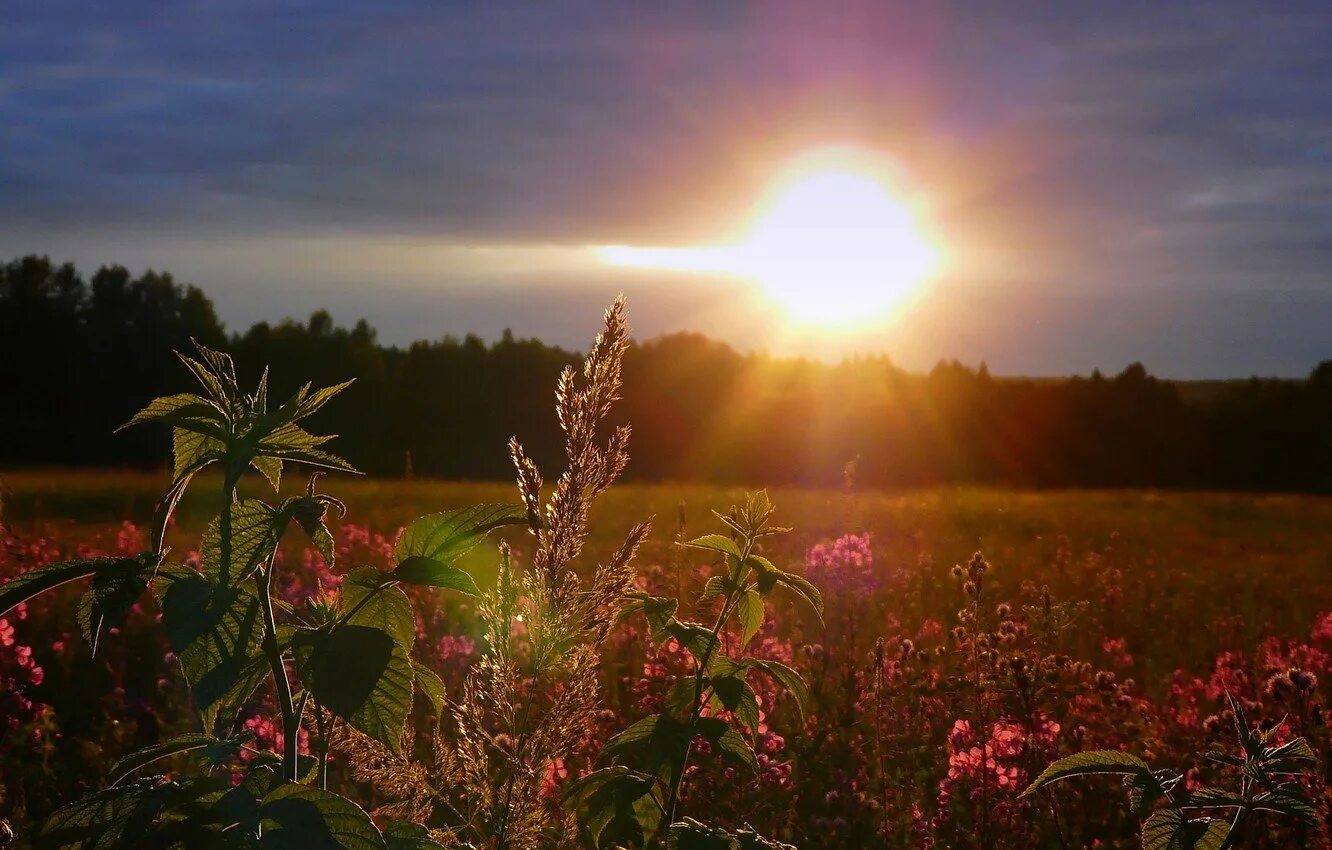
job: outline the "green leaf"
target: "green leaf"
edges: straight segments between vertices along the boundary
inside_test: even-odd
[[[213,435],[200,433],[181,427],[176,427],[173,431],[173,475],[177,480],[191,472],[197,471],[210,463],[220,461],[225,455],[225,442]]]
[[[343,615],[352,612],[347,624],[380,629],[388,633],[398,645],[409,651],[414,645],[417,634],[415,614],[410,602],[402,591],[395,587],[383,585],[393,581],[393,576],[372,568],[360,568],[345,575],[339,594],[339,610]]]
[[[209,735],[197,733],[185,733],[147,747],[120,759],[110,768],[111,785],[117,785],[130,774],[151,763],[182,753],[201,749],[221,743],[219,739]]]
[[[386,850],[446,850],[443,846],[432,840],[428,828],[421,825],[402,821],[394,821],[387,824],[383,830],[383,834],[386,844]]]
[[[1293,739],[1282,745],[1274,748],[1270,748],[1264,751],[1264,758],[1268,760],[1287,759],[1315,762],[1316,756],[1307,741],[1303,737]]]
[[[740,676],[731,676],[715,677],[710,680],[716,696],[722,707],[734,713],[736,717],[744,726],[752,731],[759,727],[759,708],[756,694],[741,674]]]
[[[689,817],[668,826],[667,836],[667,850],[739,850],[739,844],[736,838],[722,828],[709,826]]]
[[[781,572],[778,577],[779,582],[793,591],[808,603],[822,622],[824,614],[824,603],[820,592],[816,586],[801,576],[786,572]]]
[[[184,393],[156,398],[117,429],[117,431],[145,422],[165,422],[172,424],[183,422],[210,422],[220,424],[223,418],[223,412],[215,403],[196,394]]]
[[[295,520],[319,552],[328,566],[332,567],[335,563],[335,542],[326,524],[328,505],[327,497],[305,496],[292,497],[285,500],[279,510],[279,514]]]
[[[229,506],[230,518],[230,546],[228,552],[223,553],[221,532],[222,516],[214,518],[206,530],[202,543],[201,560],[204,574],[225,584],[239,582],[248,577],[271,556],[277,546],[281,530],[278,513],[266,503],[254,498],[235,502]]]
[[[346,381],[316,390],[308,395],[299,405],[295,413],[294,419],[305,418],[314,413],[334,397],[353,384],[355,379]]]
[[[297,645],[302,678],[314,699],[355,728],[381,743],[396,753],[401,752],[401,739],[412,701],[414,670],[406,649],[382,628],[351,624],[309,637],[309,645]]]
[[[745,826],[732,834],[719,827],[710,827],[692,818],[685,818],[669,826],[667,839],[668,850],[796,850],[790,845],[767,839]]]
[[[742,553],[735,541],[725,535],[717,534],[710,534],[679,544],[684,546],[718,552],[732,557],[738,560],[743,557]]]
[[[1144,822],[1141,840],[1142,850],[1220,850],[1229,831],[1229,824],[1223,820],[1204,819],[1188,820],[1179,809],[1166,808],[1157,810]]]
[[[741,765],[752,772],[757,772],[758,766],[755,754],[749,744],[739,732],[723,720],[711,716],[698,719],[698,731],[715,746],[722,756]]]
[[[779,682],[794,699],[798,710],[803,718],[807,711],[810,697],[808,687],[801,675],[788,666],[778,661],[755,659],[748,662],[755,668],[764,672]]]
[[[1191,807],[1222,808],[1246,808],[1250,803],[1241,795],[1231,791],[1219,788],[1201,787],[1187,794],[1187,805]]]
[[[683,622],[672,618],[666,625],[664,633],[676,639],[679,644],[693,655],[700,663],[704,663],[708,658],[715,656],[719,641],[710,628],[697,623]]]
[[[1240,702],[1227,690],[1226,697],[1233,714],[1235,728],[1242,748],[1248,756],[1253,757],[1261,756],[1264,748],[1262,740],[1254,734],[1248,722]]]
[[[665,631],[678,607],[678,600],[667,597],[655,597],[643,592],[630,593],[631,601],[621,609],[620,617],[624,617],[636,611],[641,610],[648,622],[652,634],[659,644],[669,636]]]
[[[414,687],[426,698],[430,705],[434,714],[440,715],[447,698],[445,685],[440,677],[431,670],[418,662],[412,661]]]
[[[266,456],[258,456],[251,459],[251,466],[263,476],[269,482],[275,493],[279,491],[282,471],[282,461],[278,458]]]
[[[164,538],[171,518],[177,505],[187,489],[194,475],[208,463],[206,461],[194,468],[188,469],[182,474],[177,475],[171,487],[155,507],[154,512],[151,543],[153,551],[161,553],[164,549]]]
[[[264,796],[258,813],[263,829],[260,846],[266,850],[385,850],[384,839],[367,814],[353,802],[333,793],[311,786],[290,783],[280,785]]]
[[[161,574],[155,585],[162,602],[163,621],[169,642],[192,689],[197,710],[203,715],[205,729],[212,729],[219,707],[238,684],[254,678],[253,668],[259,657],[262,634],[260,601],[254,591],[244,586],[229,586],[217,583],[183,568],[176,568]]]
[[[663,704],[666,713],[678,720],[687,721],[691,716],[698,698],[697,677],[690,675],[686,675],[678,678],[667,691]]]
[[[400,563],[412,557],[422,557],[449,564],[473,548],[492,531],[505,525],[526,525],[526,511],[521,505],[493,504],[481,504],[465,508],[419,517],[408,526],[395,544],[395,557]]]
[[[113,787],[84,797],[55,811],[44,821],[35,845],[44,848],[110,848],[138,846],[137,835],[160,811],[164,798],[164,788],[152,780],[142,780],[131,785]]]
[[[402,561],[390,575],[397,580],[409,585],[453,589],[478,598],[482,593],[471,574],[459,568],[434,559],[422,556],[410,556]]]
[[[64,584],[93,574],[102,566],[115,563],[120,559],[112,558],[95,558],[47,564],[25,571],[0,586],[0,615],[4,615],[19,604],[36,595]]]
[[[648,740],[655,732],[663,716],[654,714],[640,719],[611,738],[603,747],[603,755],[614,755]]]
[[[135,603],[146,591],[161,558],[155,554],[147,554],[136,557],[119,559],[99,566],[93,577],[93,587],[80,598],[76,616],[82,632],[91,646],[92,654],[96,656],[101,635],[106,628],[119,625]]]
[[[595,771],[570,783],[564,794],[564,803],[567,808],[584,813],[579,819],[590,835],[594,846],[600,847],[605,840],[633,840],[649,837],[655,832],[660,819],[661,806],[652,777],[618,765]]]
[[[706,605],[725,595],[729,589],[736,587],[729,575],[713,575],[708,579],[698,600],[700,605]]]
[[[740,648],[745,647],[761,628],[764,620],[764,602],[762,597],[755,589],[749,589],[740,597],[735,609],[735,612],[741,627]]]
[[[1311,824],[1316,824],[1319,819],[1319,812],[1302,787],[1297,781],[1283,784],[1272,790],[1256,795],[1251,802],[1252,808],[1256,810],[1269,811]]]
[[[1127,775],[1137,777],[1149,786],[1154,783],[1158,788],[1160,784],[1148,765],[1140,758],[1123,752],[1111,750],[1100,750],[1080,753],[1060,759],[1048,766],[1022,794],[1019,798],[1030,796],[1038,790],[1054,782],[1073,777],[1093,775]]]
[[[336,438],[332,436],[317,436],[310,434],[294,424],[286,423],[261,438],[251,449],[255,457],[264,456],[303,463],[312,466],[350,472],[358,472],[353,466],[343,459],[322,450],[316,447]]]

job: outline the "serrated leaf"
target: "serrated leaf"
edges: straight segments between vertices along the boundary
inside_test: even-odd
[[[780,683],[795,701],[799,712],[803,718],[806,714],[810,698],[808,686],[798,672],[786,665],[773,660],[755,659],[749,662],[753,667],[766,673]]]
[[[625,832],[637,833],[637,837],[649,837],[654,833],[659,822],[660,803],[655,794],[655,783],[652,777],[618,765],[595,771],[570,783],[564,794],[564,806],[575,811],[582,810],[581,822],[590,835],[594,846],[601,847],[604,840],[626,837]]]
[[[706,605],[723,596],[732,585],[729,576],[713,575],[706,582],[698,601],[700,605]]]
[[[178,479],[211,463],[221,460],[225,454],[225,444],[217,436],[202,433],[182,427],[175,427],[173,431],[173,477]]]
[[[1192,807],[1243,808],[1248,807],[1248,801],[1241,795],[1225,789],[1206,787],[1200,787],[1188,793],[1187,804]]]
[[[424,696],[430,705],[434,714],[440,715],[447,698],[445,685],[441,678],[431,670],[418,662],[412,661],[414,687]]]
[[[697,724],[699,733],[713,744],[722,756],[746,768],[752,772],[757,772],[758,764],[752,748],[740,733],[729,724],[719,718],[705,717],[699,719]]]
[[[258,813],[263,829],[260,846],[266,850],[385,850],[384,839],[367,814],[353,802],[333,793],[312,786],[291,783],[278,786],[263,797]]]
[[[315,467],[359,474],[358,470],[345,459],[316,448],[301,448],[283,444],[271,445],[261,443],[256,456],[267,456]]]
[[[1288,759],[1315,762],[1316,757],[1312,749],[1306,740],[1302,737],[1293,739],[1282,745],[1265,750],[1264,758],[1269,760]]]
[[[210,422],[220,426],[223,416],[222,410],[214,403],[196,394],[183,393],[156,398],[117,429],[117,431],[145,422],[165,422],[173,424],[183,422]]]
[[[411,557],[422,557],[449,564],[479,544],[491,531],[506,525],[526,525],[526,511],[521,505],[494,504],[481,504],[465,508],[423,516],[412,522],[395,543],[395,557],[400,563]]]
[[[1251,802],[1253,809],[1273,812],[1311,824],[1317,824],[1319,817],[1318,810],[1302,786],[1296,782],[1282,784],[1273,790],[1257,794]]]
[[[1142,850],[1220,850],[1229,831],[1229,825],[1225,820],[1203,819],[1188,820],[1178,809],[1166,808],[1157,810],[1144,822],[1141,840]]]
[[[61,562],[39,566],[21,573],[0,586],[0,616],[4,615],[19,604],[36,595],[69,582],[92,575],[102,565],[115,563],[118,559],[112,558],[96,558]]]
[[[269,483],[275,493],[279,491],[282,471],[282,461],[278,458],[266,456],[258,456],[251,459],[251,464]]]
[[[444,847],[431,839],[429,831],[422,825],[401,821],[394,821],[384,825],[383,834],[387,850],[445,850]]]
[[[293,421],[305,418],[312,414],[337,395],[354,383],[354,379],[310,392],[302,393],[293,408],[288,413]]]
[[[402,561],[391,573],[392,577],[405,584],[457,590],[473,597],[479,597],[482,593],[471,574],[462,569],[431,558],[420,556],[410,556]]]
[[[45,820],[37,837],[38,846],[45,848],[82,848],[136,846],[135,842],[126,845],[122,839],[133,839],[130,828],[132,822],[154,817],[162,805],[163,793],[159,784],[151,780],[143,780],[130,785],[113,787],[84,797],[57,810]]]
[[[645,593],[637,592],[629,595],[632,600],[621,609],[620,618],[641,610],[648,622],[652,634],[657,643],[662,643],[669,635],[664,631],[678,608],[678,600],[667,597],[655,597]]]
[[[666,846],[670,850],[739,850],[738,840],[724,829],[707,825],[692,818],[686,818],[668,826]]]
[[[162,601],[163,622],[171,646],[192,689],[196,707],[203,717],[205,729],[212,729],[219,706],[260,656],[262,625],[260,600],[248,587],[223,585],[181,568],[164,575],[155,583]]]
[[[698,698],[697,677],[690,675],[686,675],[677,679],[668,690],[663,702],[663,707],[667,713],[677,720],[686,721],[691,717]]]
[[[678,544],[687,547],[708,550],[728,555],[738,560],[743,556],[736,542],[729,537],[719,534],[708,534],[692,540]]]
[[[1245,753],[1251,757],[1260,756],[1263,750],[1263,743],[1254,733],[1248,722],[1242,707],[1239,702],[1228,690],[1225,696],[1233,714],[1234,724],[1238,738]]]
[[[117,785],[130,774],[151,763],[182,753],[202,749],[222,742],[213,736],[199,733],[184,733],[137,751],[118,760],[110,769],[111,785]]]
[[[697,623],[684,622],[671,618],[662,632],[672,637],[701,664],[714,656],[719,645],[718,637],[707,627]]]
[[[414,672],[407,650],[382,628],[349,624],[328,633],[315,634],[309,645],[297,647],[302,679],[316,701],[360,731],[397,753],[401,751],[401,738],[412,701]]]
[[[90,645],[93,657],[97,654],[101,635],[106,628],[119,625],[132,607],[145,592],[156,569],[159,557],[154,554],[120,559],[99,565],[93,577],[92,587],[80,600],[76,615],[82,632]]]
[[[415,615],[410,602],[402,591],[392,586],[382,586],[393,577],[374,568],[360,568],[344,576],[339,595],[339,613],[350,614],[347,624],[382,629],[399,645],[409,652],[414,645],[417,634]]]
[[[749,589],[743,593],[736,604],[735,613],[741,628],[740,648],[743,649],[761,628],[764,620],[764,600],[757,590]]]
[[[229,507],[230,523],[230,535],[227,542],[222,539],[222,516],[214,518],[208,527],[203,538],[201,555],[202,569],[205,575],[224,584],[240,582],[249,576],[272,555],[277,547],[280,531],[277,512],[264,502],[253,498],[232,503]],[[230,544],[224,552],[224,541]]]
[[[281,516],[290,517],[300,526],[330,568],[335,565],[335,542],[326,524],[328,505],[328,499],[309,495],[288,498],[283,502],[278,512]]]
[[[613,755],[648,740],[654,734],[663,716],[653,714],[636,721],[609,740],[603,747],[603,755]]]
[[[789,572],[781,572],[778,577],[779,583],[789,588],[803,599],[813,608],[821,623],[824,615],[824,604],[821,593],[816,586],[803,577]]]
[[[734,676],[715,677],[710,680],[716,697],[721,706],[734,714],[737,720],[750,730],[757,730],[759,723],[759,708],[756,694],[741,675]]]
[[[1096,775],[1128,775],[1142,778],[1143,783],[1155,783],[1159,788],[1159,782],[1149,767],[1142,759],[1124,752],[1109,750],[1100,750],[1080,753],[1060,759],[1049,765],[1019,797],[1026,797],[1054,782],[1073,777]]]

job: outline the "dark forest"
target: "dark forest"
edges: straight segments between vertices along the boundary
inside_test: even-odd
[[[1136,363],[1111,376],[1029,379],[991,376],[986,368],[941,361],[929,374],[906,373],[884,357],[858,357],[835,364],[744,353],[696,334],[676,334],[634,344],[625,361],[626,395],[617,415],[634,426],[631,479],[756,484],[841,485],[849,476],[869,487],[957,483],[1063,487],[1137,486],[1322,492],[1332,487],[1332,360],[1317,366],[1306,380],[1257,379],[1201,383],[1160,380]],[[298,378],[325,385],[354,375],[357,383],[320,413],[322,428],[339,434],[344,455],[366,472],[485,480],[511,477],[504,439],[520,432],[537,459],[553,458],[560,442],[546,394],[560,369],[579,360],[577,353],[508,334],[490,345],[475,336],[416,342],[405,348],[380,345],[368,323],[339,327],[326,312],[228,333],[203,290],[151,271],[134,278],[124,267],[103,267],[86,279],[72,266],[29,255],[0,267],[0,462],[10,467],[52,465],[147,466],[160,463],[166,433],[113,431],[151,398],[186,388],[189,376],[171,353],[197,341],[231,351],[246,382],[256,380],[261,364],[271,364],[274,393],[290,393]]]

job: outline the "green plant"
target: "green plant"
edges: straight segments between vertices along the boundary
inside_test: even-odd
[[[748,676],[756,671],[775,678],[793,697],[802,714],[809,695],[801,676],[786,665],[745,655],[746,646],[763,625],[766,597],[781,585],[798,593],[822,618],[823,604],[819,591],[803,577],[781,570],[759,552],[763,538],[789,530],[770,524],[774,509],[765,492],[759,492],[727,515],[717,514],[730,533],[706,535],[681,544],[719,556],[724,570],[708,579],[698,604],[705,610],[720,601],[710,625],[678,619],[679,599],[636,593],[628,609],[643,612],[658,644],[673,638],[692,658],[692,675],[677,680],[665,697],[664,711],[638,720],[609,741],[602,751],[602,759],[614,762],[579,779],[566,792],[566,804],[581,813],[593,843],[628,840],[665,841],[670,847],[691,848],[771,846],[749,832],[730,834],[711,829],[681,816],[681,787],[697,739],[705,741],[726,760],[752,772],[757,766],[753,749],[742,730],[755,731],[759,724],[759,706]],[[738,631],[727,653],[728,629]]]
[[[584,582],[573,568],[583,549],[592,501],[615,481],[627,462],[628,427],[619,427],[603,443],[597,435],[619,394],[622,358],[629,342],[622,299],[607,311],[602,330],[578,374],[570,367],[561,374],[556,395],[556,414],[565,438],[566,467],[543,502],[543,477],[516,438],[510,444],[526,526],[534,545],[524,569],[503,545],[496,585],[480,595],[478,612],[486,639],[481,658],[466,679],[461,698],[448,700],[446,716],[435,731],[429,761],[386,751],[382,743],[353,734],[343,741],[355,774],[393,802],[382,810],[439,823],[455,842],[472,842],[496,848],[560,845],[573,828],[543,793],[548,773],[559,760],[567,759],[590,727],[599,704],[600,649],[635,580],[630,564],[651,526],[636,523],[614,555]]]
[[[179,394],[155,400],[126,424],[160,422],[173,428],[174,476],[155,516],[151,550],[135,557],[70,561],[33,568],[0,588],[0,615],[40,592],[79,578],[93,578],[78,607],[77,620],[93,648],[150,586],[161,605],[163,626],[190,687],[201,730],[164,740],[116,763],[108,787],[55,812],[35,836],[38,846],[88,848],[196,848],[209,847],[424,848],[436,846],[411,824],[390,824],[382,832],[357,804],[326,789],[330,725],[341,722],[390,748],[398,748],[415,690],[437,702],[443,687],[433,674],[410,659],[417,628],[403,585],[449,588],[478,596],[479,588],[454,562],[495,528],[528,522],[522,505],[485,505],[423,517],[410,525],[396,544],[394,570],[360,569],[348,573],[338,594],[294,611],[273,596],[279,548],[290,525],[298,525],[331,564],[334,552],[325,519],[329,509],[346,512],[340,501],[316,491],[317,472],[305,493],[276,503],[239,498],[236,485],[246,471],[257,470],[277,491],[284,462],[354,472],[347,462],[319,448],[331,438],[313,436],[299,424],[347,386],[303,387],[285,404],[269,409],[266,372],[253,395],[241,393],[230,357],[197,344],[199,359],[180,355],[203,387],[203,394]],[[199,569],[169,562],[164,538],[175,507],[198,473],[210,466],[220,467],[222,508],[203,536]],[[237,759],[252,737],[234,730],[238,713],[266,679],[271,679],[284,741],[281,754],[256,753],[246,766]],[[298,732],[308,711],[319,719],[319,757],[301,757]],[[187,756],[189,768],[170,777],[140,775],[163,760]],[[238,785],[229,781],[233,768],[245,772]]]
[[[1075,777],[1102,775],[1122,776],[1135,814],[1145,818],[1140,831],[1143,850],[1224,850],[1237,846],[1248,820],[1259,812],[1271,813],[1307,826],[1317,825],[1319,815],[1299,777],[1317,760],[1305,738],[1297,737],[1276,746],[1272,743],[1280,724],[1262,733],[1252,729],[1238,701],[1227,693],[1240,748],[1238,755],[1215,749],[1204,756],[1207,760],[1239,772],[1239,790],[1205,787],[1187,790],[1179,773],[1168,769],[1153,770],[1144,760],[1125,752],[1106,750],[1085,752],[1062,758],[1047,767],[1023,793],[1026,798],[1056,782]],[[1229,818],[1212,817],[1204,813],[1229,811]]]

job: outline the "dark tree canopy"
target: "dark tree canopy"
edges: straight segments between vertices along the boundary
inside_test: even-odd
[[[634,426],[629,477],[757,484],[839,484],[850,461],[861,486],[978,483],[1042,486],[1129,486],[1332,491],[1332,361],[1319,364],[1306,381],[1169,382],[1155,378],[1138,362],[1113,377],[1022,379],[992,377],[988,368],[941,361],[928,375],[908,374],[883,357],[855,357],[836,364],[741,353],[697,334],[674,334],[633,346],[625,361],[625,398],[617,415]],[[203,291],[151,270],[136,278],[120,267],[103,267],[86,281],[73,266],[30,255],[0,266],[0,464],[159,464],[166,434],[112,432],[149,399],[186,388],[189,378],[171,354],[193,339],[229,349],[251,382],[260,364],[272,364],[274,394],[283,398],[297,378],[327,385],[353,376],[357,383],[319,414],[350,460],[366,471],[394,475],[410,465],[419,474],[475,479],[511,478],[505,442],[518,433],[537,460],[553,465],[560,443],[547,396],[560,369],[577,361],[576,353],[508,334],[490,345],[474,336],[417,342],[405,349],[382,346],[366,321],[342,328],[322,309],[303,322],[262,323],[228,337]]]

